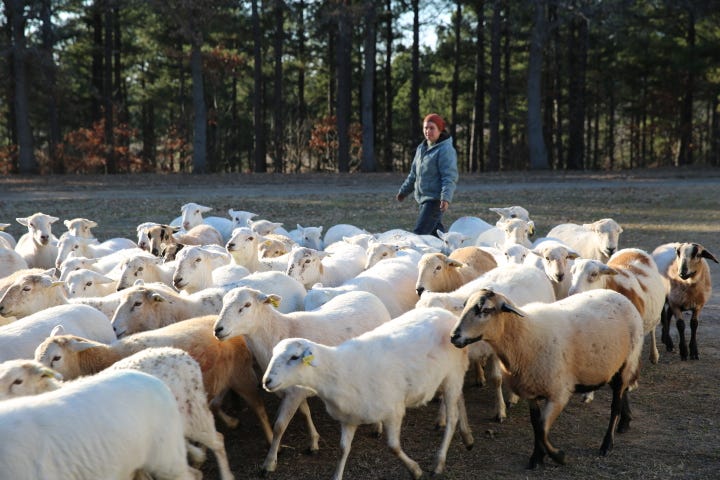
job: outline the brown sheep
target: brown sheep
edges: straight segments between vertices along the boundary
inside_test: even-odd
[[[689,352],[690,358],[695,360],[699,359],[696,336],[699,315],[704,306],[711,296],[712,290],[711,275],[706,259],[719,263],[715,256],[698,243],[672,243],[662,245],[656,248],[653,255],[659,270],[667,281],[667,293],[665,305],[661,315],[662,331],[661,340],[665,343],[667,351],[673,351],[674,346],[669,331],[671,320],[675,317],[679,338],[680,358],[687,361],[688,355],[688,348],[685,338],[685,322],[682,315],[682,311],[691,311],[690,323],[691,335],[689,346]]]
[[[272,431],[260,392],[258,379],[253,367],[253,357],[242,336],[222,341],[213,336],[213,328],[217,315],[209,315],[186,320],[158,329],[140,333],[123,338],[108,345],[71,335],[50,336],[38,346],[35,352],[35,359],[59,372],[67,380],[96,373],[105,369],[117,361],[149,347],[174,347],[188,352],[200,365],[211,408],[230,426],[235,426],[238,421],[221,412],[219,402],[226,391],[231,389],[244,399],[257,415],[268,443],[272,440]]]
[[[148,227],[147,234],[149,241],[148,249],[154,256],[164,256],[164,251],[175,244],[190,245],[207,245],[212,244],[224,246],[224,242],[221,234],[212,226],[205,224],[200,224],[186,232],[175,235],[173,235],[179,231],[179,227],[161,224]],[[166,260],[170,260],[166,256]]]
[[[449,292],[454,290],[496,267],[497,263],[493,255],[479,247],[470,246],[456,249],[448,256],[441,253],[431,253],[423,255],[419,262],[419,270],[416,291],[419,297],[424,291],[441,292]]]

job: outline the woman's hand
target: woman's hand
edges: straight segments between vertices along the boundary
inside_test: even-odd
[[[440,205],[440,211],[443,212],[443,213],[447,211],[450,205],[450,203],[449,202],[445,200],[441,200]]]

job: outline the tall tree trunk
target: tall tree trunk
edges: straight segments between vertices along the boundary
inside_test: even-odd
[[[548,26],[546,18],[546,12],[547,0],[533,0],[535,19],[531,34],[528,64],[528,118],[527,123],[530,160],[530,167],[535,170],[549,168],[546,145],[543,137],[542,116],[542,71],[544,50],[548,32]]]
[[[557,169],[566,169],[565,141],[564,116],[566,103],[564,92],[563,83],[567,76],[563,67],[564,63],[561,58],[562,46],[562,37],[559,27],[553,30],[553,53],[552,62],[553,64],[551,76],[554,87],[554,98],[550,99],[552,111],[550,115],[554,115],[554,122],[552,138],[555,140],[550,143],[550,149],[552,153],[548,152],[549,159],[548,160],[550,168]],[[548,19],[551,24],[558,22],[557,6],[554,4],[548,6]]]
[[[91,113],[93,122],[97,121],[103,118],[103,101],[104,97],[103,92],[104,88],[103,73],[103,57],[104,53],[103,32],[103,4],[104,0],[95,0],[90,11],[93,36],[92,48],[91,81],[92,88],[91,95]]]
[[[18,169],[20,174],[31,174],[38,173],[38,164],[34,154],[34,140],[29,118],[29,112],[28,81],[26,73],[26,57],[27,53],[25,31],[26,19],[24,15],[24,0],[9,0],[6,4],[8,8],[8,16],[12,22],[13,44],[12,52],[13,56],[14,84],[15,97],[14,102],[16,121],[16,128],[18,139]]]
[[[469,172],[485,171],[484,152],[484,127],[485,105],[485,53],[484,30],[484,0],[476,0],[474,4],[477,20],[476,28],[475,67],[473,98],[473,106],[471,134],[470,157]]]
[[[376,171],[375,150],[375,125],[374,120],[375,94],[374,90],[376,63],[375,59],[376,53],[376,11],[375,0],[364,0],[365,16],[364,65],[362,84],[361,106],[362,139],[362,152],[361,171],[366,172]]]
[[[693,162],[693,142],[692,138],[693,124],[693,104],[694,96],[693,91],[695,82],[694,61],[696,57],[696,24],[695,13],[692,7],[688,7],[687,12],[688,21],[687,28],[687,35],[686,39],[687,43],[687,71],[685,76],[684,93],[685,91],[680,113],[680,146],[676,163],[678,166],[683,165],[691,165]]]
[[[60,131],[57,96],[56,77],[56,65],[54,59],[55,37],[53,32],[52,15],[52,8],[50,0],[43,0],[41,6],[40,16],[42,23],[42,35],[43,69],[46,79],[46,88],[48,115],[48,156],[53,173],[64,174],[64,166],[62,161],[58,158],[57,151],[57,147],[60,142]]]
[[[451,90],[451,128],[450,133],[453,138],[453,141],[457,149],[457,126],[458,120],[457,115],[457,111],[460,86],[459,84],[461,56],[461,38],[462,16],[462,0],[456,0],[456,10],[454,26],[454,47],[453,72]]]
[[[11,49],[5,63],[8,69],[7,75],[8,81],[5,82],[6,88],[5,94],[8,107],[7,112],[7,122],[8,136],[7,140],[10,145],[18,145],[17,132],[17,122],[15,108],[15,99],[14,80],[15,76],[14,67],[14,56]],[[12,11],[8,5],[9,0],[4,0],[5,8],[8,17],[4,27],[6,45],[13,45],[13,25],[14,21],[12,15]],[[15,174],[17,169],[14,161],[12,170]]]
[[[410,100],[410,132],[408,146],[409,152],[414,152],[416,144],[416,139],[420,136],[421,128],[420,121],[419,98],[420,75],[419,66],[420,59],[419,56],[419,0],[411,0],[412,11],[413,15],[413,38],[411,50],[411,77]]]
[[[574,17],[570,24],[570,33],[568,37],[569,73],[569,87],[568,91],[569,111],[568,134],[568,149],[567,168],[575,170],[584,168],[584,137],[585,115],[585,76],[587,60],[587,22],[584,16],[579,15]]]
[[[115,154],[113,88],[112,89],[113,73],[112,67],[113,51],[113,24],[114,20],[111,2],[107,1],[105,4],[104,17],[105,28],[104,32],[103,95],[103,116],[105,121],[104,128],[104,137],[106,157],[106,173],[113,174],[117,173],[117,166]]]
[[[713,166],[720,166],[720,95],[715,94],[711,101],[711,120],[710,143],[710,155],[709,164]]]
[[[500,166],[500,161],[499,156],[500,148],[499,127],[500,123],[501,67],[501,33],[502,11],[502,0],[495,0],[493,6],[493,17],[491,25],[491,62],[490,85],[489,122],[488,165],[488,170],[493,171],[499,170]]]
[[[306,121],[307,113],[307,106],[305,98],[305,71],[307,59],[306,56],[306,40],[304,15],[305,13],[305,4],[304,0],[300,0],[298,4],[298,29],[297,33],[298,37],[298,56],[299,66],[297,87],[298,93],[298,109],[299,125],[301,125]]]
[[[607,122],[608,128],[607,142],[608,168],[612,170],[615,164],[615,153],[616,141],[615,137],[616,121],[616,107],[615,90],[613,85],[609,85],[608,92],[608,118]]]
[[[258,173],[262,173],[267,171],[266,158],[265,133],[263,111],[264,102],[263,101],[264,94],[262,70],[262,33],[260,23],[260,17],[258,9],[258,0],[252,0],[251,5],[251,19],[254,42],[253,46],[254,70],[253,116],[254,120],[254,135],[255,139],[254,152],[254,171]]]
[[[285,153],[285,131],[284,119],[286,115],[282,91],[283,77],[282,58],[283,54],[285,33],[284,30],[284,18],[285,2],[282,0],[275,0],[274,7],[275,30],[274,45],[274,81],[273,88],[274,104],[273,121],[274,127],[273,132],[274,136],[273,141],[273,157],[274,171],[281,174],[284,170],[283,166]]]
[[[503,0],[503,7],[505,14],[502,21],[501,32],[503,59],[503,74],[501,96],[501,122],[502,126],[501,135],[501,151],[500,164],[503,169],[516,169],[520,167],[517,158],[511,158],[510,151],[512,145],[510,112],[508,103],[510,98],[511,45],[509,11],[507,0]]]
[[[348,0],[339,0],[338,5],[338,23],[336,53],[337,83],[337,104],[336,111],[337,119],[338,153],[338,172],[348,172],[350,161],[350,143],[349,130],[351,114],[352,68],[351,52],[352,38],[352,24],[350,16]]]
[[[193,123],[193,173],[207,173],[208,169],[207,164],[207,110],[204,95],[204,88],[202,58],[202,34],[196,31],[191,46],[191,59],[190,57],[192,80],[193,85],[192,89],[194,120]]]
[[[384,108],[384,151],[383,158],[385,171],[394,171],[393,162],[394,158],[393,151],[393,111],[394,93],[392,79],[393,27],[393,20],[391,0],[386,0],[385,7],[386,24],[385,43],[384,89],[385,97]]]

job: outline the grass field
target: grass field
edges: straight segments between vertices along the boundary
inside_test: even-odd
[[[492,401],[489,390],[468,385],[464,394],[476,442],[473,451],[465,451],[458,437],[449,449],[446,479],[506,478],[519,479],[640,478],[716,478],[720,462],[720,296],[716,293],[701,315],[698,339],[701,360],[682,363],[676,353],[662,351],[659,365],[643,364],[639,389],[631,394],[634,420],[628,433],[616,436],[615,450],[606,458],[597,454],[609,417],[610,389],[599,390],[593,403],[586,405],[574,397],[551,430],[550,439],[569,454],[567,466],[549,463],[533,472],[524,468],[532,448],[532,432],[525,403],[510,408],[508,421],[499,425],[490,418]],[[362,175],[269,176],[183,176],[4,178],[0,179],[0,222],[12,224],[7,230],[17,236],[24,230],[14,220],[40,211],[64,219],[84,217],[97,221],[96,235],[101,239],[119,236],[134,238],[136,225],[144,221],[168,222],[179,214],[181,205],[191,201],[214,207],[213,215],[224,216],[228,208],[247,210],[290,228],[349,223],[377,232],[393,228],[411,228],[418,210],[410,198],[400,205],[393,198],[403,177],[389,174]],[[503,174],[463,176],[445,225],[464,215],[477,215],[493,223],[496,219],[488,207],[522,205],[530,211],[540,237],[557,223],[585,223],[610,216],[624,227],[619,246],[651,249],[670,241],[695,241],[720,256],[720,172],[713,170],[602,174]],[[277,480],[330,478],[339,457],[339,428],[316,398],[310,403],[321,438],[321,451],[312,457],[304,454],[307,436],[301,419],[293,420],[284,439],[277,472],[272,475]],[[219,429],[225,434],[229,460],[237,479],[256,478],[267,450],[254,417],[237,398],[228,397],[228,407],[242,418],[238,430]],[[356,435],[345,473],[347,479],[409,479],[399,460],[364,426]],[[401,437],[405,451],[429,472],[441,435],[433,429],[437,403],[408,412]],[[207,478],[217,478],[212,455],[203,469]],[[267,393],[267,406],[272,417],[278,401]],[[712,264],[713,277],[720,278],[720,266]],[[65,229],[59,221],[54,230],[58,236]],[[647,342],[642,358],[647,358]]]

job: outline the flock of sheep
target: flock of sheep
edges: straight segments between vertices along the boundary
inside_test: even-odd
[[[307,399],[317,395],[341,428],[341,456],[333,478],[341,480],[357,426],[372,423],[415,479],[424,472],[401,448],[401,426],[406,410],[439,398],[438,425],[445,429],[432,472],[441,475],[456,428],[468,450],[474,445],[462,391],[470,368],[473,382],[487,383],[494,391],[496,419],[505,419],[507,404],[527,399],[535,442],[528,466],[532,469],[549,457],[562,465],[566,454],[550,442],[548,432],[574,392],[591,402],[593,391],[609,383],[612,393],[609,423],[599,452],[606,456],[613,447],[615,433],[627,430],[631,417],[627,392],[637,387],[644,336],[651,335],[650,362],[659,362],[654,330],[661,323],[662,343],[672,352],[671,320],[675,319],[681,360],[698,359],[697,320],[712,291],[707,261],[719,261],[699,243],[663,244],[650,253],[634,248],[617,249],[622,228],[610,218],[583,225],[560,224],[538,239],[528,211],[520,206],[490,209],[501,216],[494,226],[477,217],[462,217],[438,237],[417,235],[397,229],[375,234],[347,224],[291,230],[246,211],[228,210],[229,217],[203,217],[211,208],[190,202],[182,207],[182,216],[166,225],[146,223],[137,226],[137,240],[116,238],[101,242],[93,236],[94,221],[82,218],[64,220],[67,231],[57,238],[51,230],[58,217],[39,213],[16,220],[29,230],[18,240],[0,231],[0,433],[15,440],[0,444],[0,465],[6,478],[198,478],[208,448],[214,454],[222,480],[233,479],[222,435],[215,429],[216,418],[233,428],[239,421],[223,410],[223,398],[231,389],[252,408],[270,447],[261,469],[275,472],[283,434],[298,409],[305,419],[311,452],[319,449],[319,437]],[[266,411],[260,387],[281,397],[273,423]],[[684,311],[690,311],[690,341],[685,338]]]

